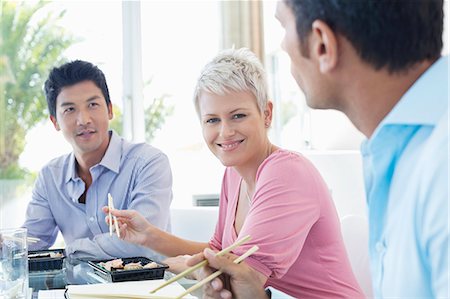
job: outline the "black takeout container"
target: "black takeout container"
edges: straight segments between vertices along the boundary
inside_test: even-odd
[[[160,279],[164,278],[165,269],[169,268],[168,266],[159,262],[154,261],[145,257],[131,257],[129,258],[122,258],[123,264],[134,263],[140,262],[144,266],[150,262],[154,262],[158,264],[158,267],[153,268],[149,269],[125,270],[120,270],[113,268],[109,271],[103,267],[98,263],[110,261],[108,260],[104,260],[88,261],[88,263],[93,269],[96,274],[102,278],[109,282],[133,281],[142,280],[147,280]]]
[[[29,271],[39,271],[58,270],[62,269],[63,265],[63,261],[65,257],[64,249],[50,249],[46,250],[42,250],[28,251],[28,265]],[[60,257],[50,257],[50,253],[59,253],[63,255]],[[34,255],[43,255],[38,257]]]

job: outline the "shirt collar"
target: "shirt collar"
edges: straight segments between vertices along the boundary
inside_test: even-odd
[[[122,156],[122,142],[120,138],[113,130],[109,131],[110,135],[110,141],[107,149],[102,159],[98,165],[101,165],[109,169],[114,172],[118,173],[119,172],[121,156]],[[68,168],[65,179],[66,184],[70,179],[74,180],[79,177],[76,171],[76,162],[74,153],[72,152],[69,156]]]
[[[65,182],[68,183],[71,179],[74,180],[79,177],[78,176],[76,170],[75,156],[73,152],[69,155],[69,157],[68,168],[66,174]]]
[[[424,72],[412,86],[402,97],[387,116],[383,120],[378,127],[388,124],[421,125],[429,125],[434,126],[439,122],[443,112],[447,111],[448,103],[448,57],[444,56],[439,59]]]
[[[361,145],[361,151],[363,155],[367,155],[370,151],[369,149],[383,130],[386,125],[424,125],[435,126],[440,121],[442,114],[446,112],[448,108],[448,57],[444,56],[439,59],[425,71],[411,87],[407,91],[400,100],[382,121],[378,126],[370,139],[363,141]]]
[[[99,164],[109,169],[114,172],[118,173],[119,172],[120,164],[122,153],[122,141],[120,137],[115,132],[111,130],[110,133],[111,136],[109,145],[105,153],[105,154]]]

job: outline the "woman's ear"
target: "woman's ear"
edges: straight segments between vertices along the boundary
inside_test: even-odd
[[[320,20],[317,20],[312,23],[312,30],[311,35],[309,41],[311,46],[310,48],[311,54],[316,61],[318,62],[321,73],[326,73],[330,71],[336,67],[338,60],[339,52],[336,33],[328,26],[328,24]]]
[[[270,101],[269,100],[266,106],[266,109],[264,111],[264,120],[265,126],[266,128],[270,127],[272,121],[273,109],[273,103]]]

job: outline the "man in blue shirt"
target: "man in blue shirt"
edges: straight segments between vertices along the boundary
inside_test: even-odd
[[[349,1],[343,0],[285,0],[278,3],[276,16],[286,31],[282,46],[291,58],[291,73],[305,94],[309,106],[318,109],[336,109],[342,111],[367,138],[362,147],[369,219],[369,243],[373,289],[376,298],[449,298],[449,276],[449,221],[448,163],[449,159],[448,108],[448,57],[441,57],[443,22],[443,0],[394,1],[390,0]],[[213,266],[231,275],[232,290],[241,298],[263,298],[263,290],[251,289],[252,278],[246,266],[234,265],[225,257],[216,257],[208,250],[205,255]],[[208,295],[230,298],[231,292],[222,289],[223,283],[217,279],[205,290]],[[203,257],[191,259],[191,264]]]
[[[50,161],[40,172],[32,193],[32,198],[27,209],[26,220],[23,226],[27,228],[29,236],[37,237],[41,240],[29,249],[43,249],[52,246],[60,230],[66,243],[66,255],[76,258],[103,259],[117,257],[144,256],[158,258],[156,254],[148,249],[127,243],[117,238],[116,234],[110,236],[102,209],[108,202],[108,193],[112,195],[115,208],[138,210],[153,224],[164,230],[170,230],[169,208],[172,198],[172,177],[168,158],[159,150],[145,143],[133,144],[128,142],[109,129],[109,121],[113,118],[112,106],[105,77],[100,69],[88,62],[77,60],[52,69],[45,84],[45,91],[51,120],[57,130],[62,132],[65,138],[72,146],[73,152]]]

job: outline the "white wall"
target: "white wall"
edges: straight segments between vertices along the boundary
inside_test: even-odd
[[[347,215],[357,215],[366,216],[366,201],[362,168],[362,159],[359,151],[302,151],[301,153],[313,163],[319,171],[330,189],[332,197],[337,209],[338,213],[341,218]]]

